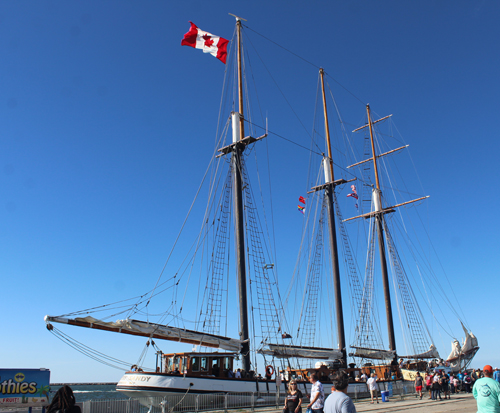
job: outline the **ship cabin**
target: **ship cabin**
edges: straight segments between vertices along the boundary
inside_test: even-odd
[[[234,359],[238,355],[234,353],[221,353],[215,352],[211,353],[189,352],[180,353],[162,354],[162,359],[161,373],[165,373],[175,375],[184,375],[197,377],[210,376],[225,378],[232,377]]]

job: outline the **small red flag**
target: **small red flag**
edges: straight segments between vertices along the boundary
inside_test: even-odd
[[[299,198],[299,202],[303,203],[304,205],[306,203],[304,198],[301,196]]]

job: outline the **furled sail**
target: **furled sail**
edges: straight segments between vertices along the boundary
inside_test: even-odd
[[[476,337],[475,337],[473,333],[468,331],[462,323],[462,325],[465,335],[465,340],[462,346],[461,354],[465,354],[469,352],[478,346],[478,341]]]
[[[158,324],[128,319],[124,319],[113,322],[107,322],[90,317],[70,319],[61,317],[44,316],[46,323],[54,322],[121,333],[175,341],[203,346],[222,349],[235,352],[239,352],[243,343],[241,340],[190,330]]]
[[[471,352],[473,356],[478,349],[478,341],[474,334],[468,331],[466,327],[462,324],[463,329],[465,334],[465,339],[461,346],[458,340],[455,339],[452,344],[452,351],[446,360],[450,362],[455,361],[459,358],[470,356]]]
[[[456,358],[460,355],[461,351],[461,347],[459,342],[458,340],[454,340],[452,343],[452,350],[447,359],[448,361]]]
[[[439,359],[440,357],[436,347],[432,344],[431,344],[428,351],[423,353],[417,354],[416,355],[400,356],[400,357],[408,359],[427,359],[425,358],[431,359],[435,359],[433,358]]]
[[[350,353],[349,356],[354,357],[358,357],[368,359],[390,360],[394,359],[396,353],[395,351],[376,349],[372,349],[352,346],[350,347],[355,349],[355,353]]]
[[[283,358],[296,357],[300,358],[323,359],[342,359],[342,351],[329,348],[309,347],[288,345],[272,344],[267,344],[268,348],[265,348],[258,351],[260,354],[269,355],[278,358]]]

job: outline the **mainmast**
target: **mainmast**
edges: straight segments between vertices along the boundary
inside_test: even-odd
[[[324,83],[324,71],[321,67],[320,72],[324,113],[326,141],[328,153],[328,159],[324,159],[325,177],[325,184],[330,184],[325,187],[325,196],[327,197],[328,217],[330,245],[330,250],[332,262],[333,278],[336,311],[337,325],[338,349],[342,351],[342,357],[343,367],[347,367],[347,360],[345,339],[344,324],[342,301],[338,252],[336,233],[334,202],[334,195],[335,187],[339,184],[334,182],[333,162],[332,155],[328,119]]]
[[[348,182],[342,179],[334,182],[333,162],[332,156],[327,109],[324,84],[324,71],[321,67],[320,72],[325,124],[326,143],[328,156],[323,158],[323,164],[325,175],[325,184],[317,187],[312,188],[312,191],[323,190],[327,198],[328,216],[330,247],[330,251],[332,262],[333,279],[337,322],[338,349],[342,352],[342,359],[343,367],[347,367],[347,361],[345,337],[343,311],[340,279],[340,275],[338,253],[336,231],[334,201],[334,192],[336,186]]]

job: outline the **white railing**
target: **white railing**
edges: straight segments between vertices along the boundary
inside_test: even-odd
[[[207,411],[226,412],[232,409],[263,410],[269,409],[276,410],[281,410],[284,405],[285,394],[255,393],[223,393],[197,394],[182,393],[165,397],[146,397],[130,399],[106,400],[87,401],[83,403],[82,413],[163,413],[184,412],[194,413]],[[415,397],[415,391],[413,383],[393,383],[392,397],[397,397],[402,399],[406,397]],[[370,397],[369,389],[361,390],[357,386],[353,394],[348,394],[356,401]],[[379,399],[381,391],[389,390],[388,383],[379,383]]]
[[[260,409],[266,407],[271,407],[276,409],[284,406],[284,395],[279,396],[275,394],[243,393],[212,393],[210,394],[187,394],[171,395],[167,397],[145,397],[134,399],[107,400],[89,401],[83,403],[82,413],[160,413],[181,412],[226,411],[233,409],[247,408],[251,410]]]

